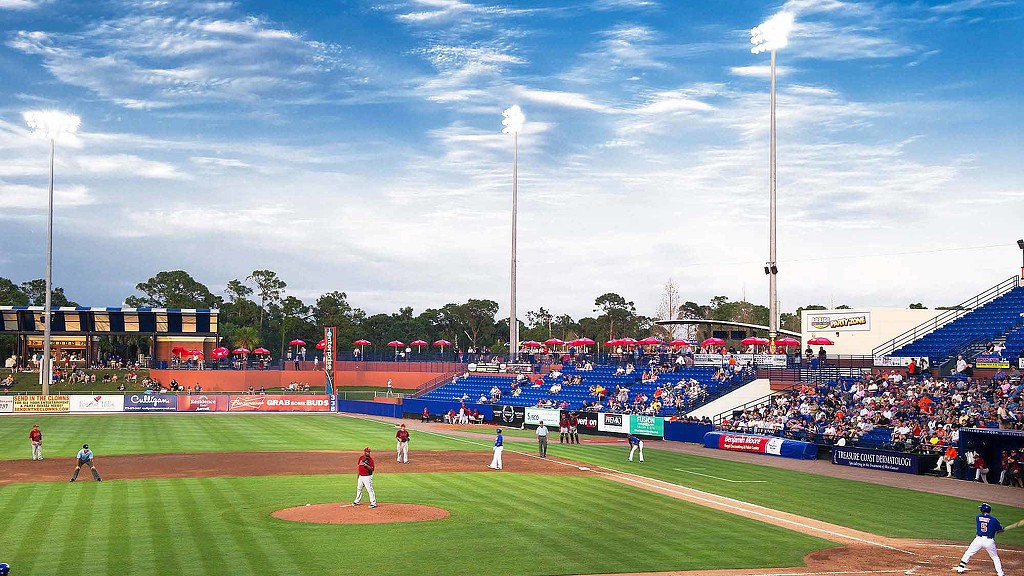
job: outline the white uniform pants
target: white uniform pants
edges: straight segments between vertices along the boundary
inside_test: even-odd
[[[408,463],[408,442],[397,441],[397,461],[400,462]]]
[[[642,462],[644,461],[643,450],[643,441],[641,440],[638,445],[631,445],[631,448],[628,459],[629,461],[633,461],[634,455],[639,450],[639,461]]]
[[[502,469],[502,458],[503,446],[496,446],[494,448],[492,461],[490,465],[491,468]]]
[[[32,449],[32,460],[41,460],[43,459],[41,446],[41,442],[31,441]]]
[[[971,543],[961,559],[961,563],[966,564],[974,554],[983,548],[988,554],[993,562],[997,575],[1003,576],[1003,571],[996,547],[995,540],[988,537],[977,536]]]
[[[375,493],[372,484],[372,475],[365,476],[358,476],[356,497],[353,503],[357,504],[361,502],[363,489],[365,488],[369,497],[371,505],[376,505]]]

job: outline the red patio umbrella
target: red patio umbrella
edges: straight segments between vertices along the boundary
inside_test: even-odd
[[[429,343],[423,340],[419,339],[410,343],[410,346],[416,346],[417,348],[417,353],[421,353],[420,347],[423,346],[427,346],[428,344]]]
[[[660,345],[665,343],[658,338],[651,336],[643,339],[638,342],[638,344],[645,345]]]
[[[395,348],[404,346],[406,345],[402,342],[398,340],[393,340],[387,344],[387,346]]]
[[[768,339],[760,337],[756,337],[752,336],[744,339],[740,343],[745,346],[756,345],[754,346],[763,345],[767,345],[770,343]]]
[[[171,348],[171,354],[177,356],[182,356],[186,355],[188,351],[185,347],[181,346],[175,346]]]
[[[520,346],[531,348],[539,348],[543,346],[541,343],[534,341],[530,340],[532,341],[523,342]]]
[[[576,341],[579,345],[583,346],[587,346],[594,345],[595,341],[589,338],[585,337],[582,337],[576,340]]]
[[[812,345],[817,345],[821,346],[828,345],[832,345],[835,343],[828,338],[822,337],[817,337],[811,339],[807,341],[807,344]]]
[[[717,346],[721,346],[725,344],[724,340],[720,338],[710,337],[712,338],[708,338],[701,342],[701,347]]]
[[[685,347],[689,347],[690,343],[684,340],[674,340],[669,344],[673,347],[678,348]]]
[[[775,345],[779,347],[799,347],[800,343],[797,339],[790,337],[785,337],[775,341]]]
[[[609,347],[615,347],[621,344],[621,341],[618,339],[613,339],[606,342],[605,342],[604,346]]]
[[[326,347],[326,341],[322,339],[322,340],[318,342],[314,347],[318,350],[324,350]]]
[[[372,345],[370,341],[364,339],[360,339],[353,342],[354,345],[363,346]]]
[[[451,346],[451,344],[448,340],[440,339],[435,341],[432,345],[435,347],[440,347],[442,355],[444,352],[444,348],[447,346]]]
[[[306,342],[300,339],[295,339],[289,342],[290,347],[291,346],[303,346],[307,343]]]
[[[227,348],[223,347],[218,347],[211,352],[211,356],[215,359],[222,359],[228,356],[230,352]]]
[[[252,352],[248,349],[243,347],[238,347],[232,351],[232,354],[239,355],[246,355]]]
[[[626,337],[618,340],[618,344],[620,345],[631,346],[639,344],[636,340],[630,337]]]
[[[550,338],[544,342],[545,345],[550,346],[564,345],[566,343],[565,342],[559,339],[555,338]]]
[[[268,349],[261,347],[254,350],[253,349],[253,354],[258,355],[270,355],[271,353]]]
[[[188,351],[187,356],[192,357],[202,358],[204,357],[204,353],[203,352],[199,350],[194,349]]]

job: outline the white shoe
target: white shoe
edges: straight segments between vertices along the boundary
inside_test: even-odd
[[[959,574],[963,574],[965,573],[965,569],[963,567],[959,567],[959,566],[955,568],[955,571]]]
[[[499,469],[495,466],[488,465],[488,468],[491,469]]]
[[[376,506],[378,505],[374,503],[369,506],[370,509],[378,507]]]

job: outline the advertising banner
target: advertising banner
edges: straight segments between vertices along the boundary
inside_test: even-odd
[[[511,363],[503,365],[502,372],[509,373],[533,373],[533,365],[529,363]]]
[[[13,412],[20,413],[59,412],[70,412],[70,397],[66,395],[53,395],[43,396],[13,396]]]
[[[556,409],[526,407],[525,410],[525,424],[537,426],[542,420],[546,426],[557,428],[560,418],[560,410]]]
[[[471,363],[467,365],[467,371],[478,373],[497,373],[502,370],[501,365],[497,363]]]
[[[0,413],[13,413],[13,401],[12,397],[0,397]]]
[[[70,412],[75,413],[118,412],[123,412],[124,408],[124,394],[116,394],[114,395],[95,395],[91,396],[79,395],[70,396]]]
[[[817,456],[817,446],[812,443],[792,440],[783,438],[748,434],[735,434],[727,432],[710,432],[705,435],[703,440],[705,447],[734,451],[765,454],[797,459],[814,460]]]
[[[124,396],[124,412],[171,412],[176,411],[178,397],[176,395],[162,394],[153,394],[149,395],[137,394],[133,394]]]
[[[575,421],[578,433],[593,433],[599,431],[599,414],[595,412],[570,412],[570,418]]]
[[[325,392],[328,396],[333,395],[335,386],[336,368],[335,362],[337,345],[336,341],[337,327],[324,327],[324,341],[325,345],[324,350],[325,384]]]
[[[331,408],[331,400],[329,396],[313,395],[263,396],[241,395],[243,396],[230,395],[229,411],[266,412],[288,412],[293,411],[316,412],[329,412]]]
[[[221,395],[196,395],[178,396],[177,411],[190,412],[224,412],[228,411],[230,400],[228,395],[225,394]]]
[[[805,314],[805,332],[822,331],[871,331],[871,321],[870,312],[830,312],[826,313],[814,312]]]
[[[525,407],[519,406],[499,405],[495,405],[493,409],[493,422],[498,425],[511,428],[517,428],[522,427],[525,422]]]
[[[832,454],[832,464],[911,474],[919,474],[919,459],[917,455],[902,453],[885,452],[851,447],[833,447]]]
[[[917,360],[917,358],[909,357],[887,356],[882,357],[875,357],[873,362],[875,367],[904,367],[908,366],[911,360]]]
[[[975,358],[974,367],[977,369],[1006,369],[1010,368],[1010,359],[997,356],[979,356]]]
[[[633,414],[629,416],[630,421],[629,426],[630,433],[640,435],[662,437],[664,436],[664,418],[660,417]]]
[[[1024,357],[1020,357],[1019,359],[1018,357],[1018,366],[1020,369],[1024,369]]]
[[[719,367],[728,365],[730,356],[735,357],[737,364],[744,365],[751,363],[757,366],[783,368],[787,367],[787,359],[786,355],[776,354],[777,355],[761,354],[734,354],[730,355],[710,354],[694,354],[694,366],[710,366]]]
[[[629,433],[630,422],[629,415],[602,413],[598,413],[598,430],[602,432],[621,433]]]

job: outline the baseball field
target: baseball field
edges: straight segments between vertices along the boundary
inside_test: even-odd
[[[222,575],[267,574],[590,574],[728,570],[721,574],[948,573],[972,537],[977,501],[659,449],[649,444],[644,465],[626,462],[623,444],[551,445],[546,461],[533,457],[533,442],[507,438],[504,471],[489,471],[491,427],[481,427],[480,435],[408,423],[412,432],[410,464],[394,462],[394,423],[340,415],[172,415],[0,417],[0,561],[12,564],[14,574],[177,574]],[[356,456],[366,446],[373,448],[378,509],[353,508]],[[1002,533],[998,541],[1007,575],[1024,572],[1024,528]],[[87,441],[94,450],[102,484],[83,471],[77,483],[68,483],[78,449]],[[332,525],[274,518],[274,511],[305,506],[331,514]],[[44,462],[29,461],[28,431],[35,422],[44,430]],[[442,519],[414,522],[397,503],[442,510]],[[994,513],[1005,525],[1024,519],[1024,508],[996,504]],[[970,565],[980,573],[991,573],[991,562],[982,553]]]

